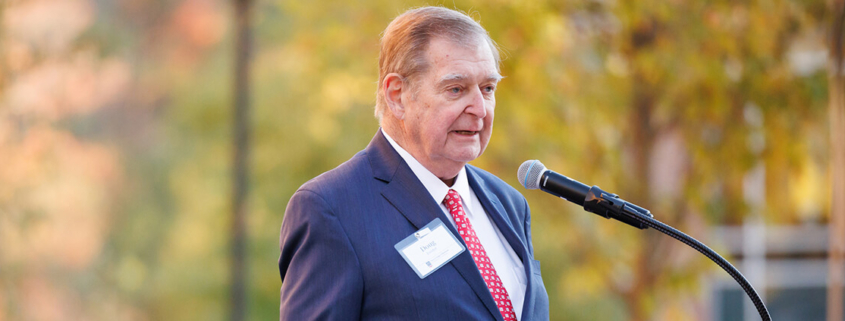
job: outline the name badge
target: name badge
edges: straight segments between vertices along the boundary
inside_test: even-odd
[[[437,218],[419,230],[401,241],[394,246],[399,253],[416,273],[422,279],[429,275],[450,261],[465,250],[465,247],[460,243],[439,218]]]

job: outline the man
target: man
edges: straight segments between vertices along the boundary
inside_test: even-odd
[[[466,163],[482,155],[491,135],[495,103],[495,89],[500,79],[498,50],[482,26],[462,13],[439,7],[427,7],[408,11],[395,19],[384,32],[381,45],[376,113],[382,126],[368,146],[348,161],[304,184],[290,199],[281,229],[279,267],[282,280],[280,320],[548,320],[548,297],[541,278],[539,262],[534,259],[528,204],[516,190],[491,174]],[[432,246],[449,255],[431,254]],[[418,262],[416,255],[431,255]]]

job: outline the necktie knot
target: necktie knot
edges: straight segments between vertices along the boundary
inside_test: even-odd
[[[449,189],[445,198],[444,197],[444,202],[455,201],[460,201],[460,195],[457,191],[453,189]]]
[[[465,215],[462,204],[460,195],[455,189],[450,189],[447,194],[443,201],[445,205],[454,219],[458,220],[464,217]]]

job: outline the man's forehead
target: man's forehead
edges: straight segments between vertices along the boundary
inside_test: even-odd
[[[427,52],[427,60],[439,70],[434,74],[439,80],[456,80],[470,76],[474,76],[485,77],[486,80],[499,80],[503,78],[498,72],[497,61],[493,52],[496,48],[491,48],[487,42],[481,37],[459,41],[443,37],[437,37],[430,40],[429,46]],[[468,70],[455,69],[453,68],[464,64],[468,60],[472,66],[487,69],[478,71],[481,73],[489,73],[482,75],[476,75]],[[438,78],[436,74],[446,73]]]

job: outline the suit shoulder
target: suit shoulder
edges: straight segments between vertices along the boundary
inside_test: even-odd
[[[322,196],[330,195],[334,192],[348,188],[365,180],[372,177],[372,172],[367,160],[366,151],[362,150],[346,161],[336,167],[321,174],[311,179],[299,187],[297,192],[304,191],[310,191]]]

